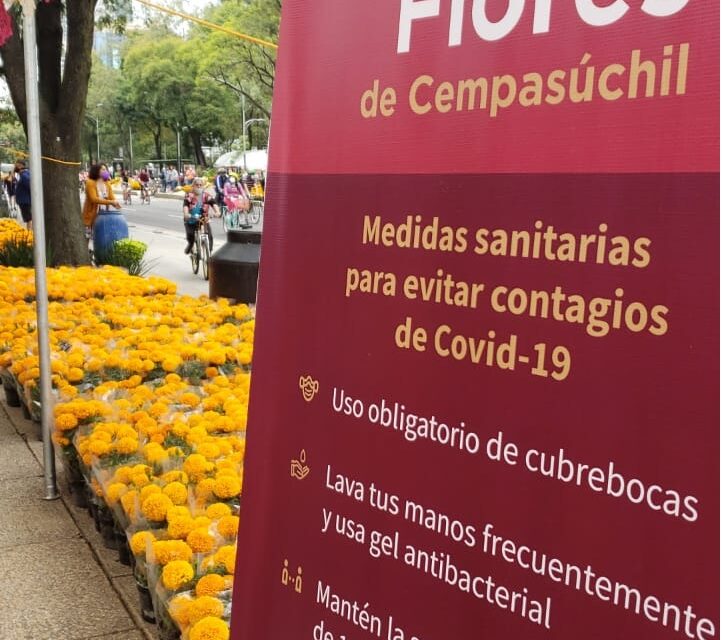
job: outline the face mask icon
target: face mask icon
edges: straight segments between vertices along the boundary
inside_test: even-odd
[[[310,376],[301,376],[299,380],[299,388],[301,389],[303,397],[306,402],[311,402],[319,390],[319,383]]]

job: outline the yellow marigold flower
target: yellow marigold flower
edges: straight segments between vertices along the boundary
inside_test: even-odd
[[[199,454],[190,454],[186,459],[183,465],[183,469],[188,475],[190,480],[196,482],[202,479],[205,474],[214,467],[210,464],[209,464],[206,458]]]
[[[186,439],[189,443],[197,445],[205,441],[208,437],[208,433],[204,427],[199,425],[200,426],[193,426],[190,431],[186,437]]]
[[[196,448],[197,453],[202,455],[209,459],[214,459],[218,458],[221,454],[221,450],[219,446],[212,442],[206,442],[199,444]]]
[[[218,617],[222,616],[224,609],[223,602],[217,598],[207,595],[196,598],[192,603],[189,613],[189,622],[192,626],[202,619],[210,616],[214,617]]]
[[[122,495],[120,499],[121,504],[125,513],[130,517],[135,514],[138,507],[138,492],[133,489]]]
[[[215,596],[226,589],[225,581],[223,577],[217,574],[208,574],[200,578],[197,583],[195,589],[196,596]]]
[[[121,482],[127,484],[131,482],[132,473],[132,469],[127,466],[121,466],[116,469],[114,475],[114,480],[117,482]]]
[[[143,455],[149,463],[154,464],[162,462],[168,458],[168,454],[164,448],[158,443],[154,442],[151,442],[143,447]]]
[[[157,564],[164,565],[173,560],[184,560],[190,563],[193,553],[189,546],[183,541],[173,540],[167,541],[152,541],[152,548],[153,556]]]
[[[220,349],[215,349],[207,352],[207,360],[210,365],[222,365],[226,363],[226,355],[224,351]]]
[[[98,426],[92,435],[93,439],[100,440],[104,442],[111,443],[113,439],[112,435],[106,431],[102,430]]]
[[[161,366],[165,372],[171,373],[175,372],[180,366],[182,362],[181,358],[174,356],[168,356],[162,361]]]
[[[225,568],[227,573],[233,574],[235,570],[236,558],[236,549],[235,545],[224,545],[214,554],[213,559],[215,563]]]
[[[228,515],[223,517],[218,521],[217,526],[218,532],[225,538],[229,540],[234,540],[237,536],[239,525],[239,516]]]
[[[197,622],[190,631],[189,640],[228,640],[230,636],[230,631],[228,626],[220,617],[205,617]]]
[[[227,504],[223,503],[215,503],[208,506],[206,510],[206,515],[213,520],[218,520],[223,517],[231,515],[231,509]]]
[[[240,479],[234,476],[223,476],[216,479],[214,490],[215,495],[219,498],[224,499],[228,499],[239,496],[241,491],[242,485]]]
[[[188,483],[188,476],[183,472],[179,470],[172,470],[163,474],[160,478],[164,483],[179,482],[185,485]]]
[[[55,420],[55,426],[58,430],[63,431],[67,431],[76,428],[78,424],[78,420],[75,415],[68,413],[57,416]]]
[[[211,478],[207,478],[200,481],[195,487],[194,494],[197,499],[203,501],[207,500],[212,497],[215,486],[215,479]]]
[[[174,597],[169,603],[169,612],[171,616],[180,628],[186,628],[190,623],[190,616],[193,599],[186,594],[181,594]]]
[[[68,366],[72,367],[83,368],[85,358],[83,354],[78,352],[70,352],[67,356],[67,362]]]
[[[116,504],[121,497],[128,492],[128,486],[122,483],[117,482],[109,485],[105,493],[105,495],[110,505]]]
[[[141,489],[140,494],[140,501],[142,502],[146,500],[150,495],[157,494],[161,493],[161,488],[154,484],[148,484]]]
[[[164,415],[168,412],[168,405],[162,402],[157,402],[150,406],[149,412],[151,416],[157,419]]]
[[[68,371],[66,376],[67,380],[71,382],[71,383],[76,382],[83,380],[85,373],[82,368],[74,367],[70,367]]]
[[[103,360],[97,357],[91,357],[85,364],[85,369],[89,372],[94,373],[98,371],[103,368]]]
[[[178,374],[174,373],[170,373],[165,376],[165,379],[166,383],[177,383],[181,382],[181,378]]]
[[[164,487],[162,492],[170,498],[174,505],[182,505],[186,503],[188,498],[188,492],[186,487],[181,482],[171,482]]]
[[[131,535],[130,543],[130,547],[133,554],[137,556],[145,555],[148,544],[149,544],[156,540],[152,533],[148,531],[141,531]]]
[[[207,528],[198,528],[190,532],[186,537],[186,541],[191,548],[196,553],[208,553],[215,547],[215,538],[208,532]]]
[[[195,524],[194,528],[208,527],[212,524],[212,520],[205,516],[201,515],[194,518],[194,524]]]
[[[167,563],[164,567],[162,573],[162,581],[164,586],[171,591],[176,591],[194,578],[194,570],[190,563],[182,560],[174,560]]]
[[[168,526],[167,530],[170,537],[177,539],[186,539],[190,532],[195,528],[195,524],[193,520],[190,516],[180,516],[172,519],[168,518]]]
[[[193,408],[197,407],[201,401],[200,397],[194,393],[187,392],[180,395],[180,403],[181,403],[190,407]]]
[[[172,506],[172,501],[166,495],[157,493],[151,495],[144,500],[141,505],[141,513],[149,520],[155,522],[161,522],[165,520],[168,508]]]
[[[110,451],[111,447],[107,442],[101,439],[93,439],[89,444],[89,449],[92,454],[96,456],[101,456],[105,455]]]
[[[150,480],[148,476],[144,471],[140,473],[133,473],[132,478],[131,477],[132,482],[136,487],[141,488],[149,484]]]
[[[205,376],[210,379],[214,378],[214,377],[218,376],[219,372],[217,368],[215,367],[207,367],[205,371]]]
[[[118,453],[125,454],[129,454],[137,452],[139,445],[139,443],[137,439],[129,437],[123,437],[114,443],[113,447]]]
[[[187,517],[191,517],[189,508],[186,506],[173,506],[168,509],[167,518],[169,522],[174,518]]]
[[[138,435],[136,429],[135,429],[129,425],[119,424],[116,434],[117,439],[125,438],[129,438],[138,439]]]

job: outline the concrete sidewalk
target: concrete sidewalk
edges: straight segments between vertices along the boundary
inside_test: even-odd
[[[0,640],[151,640],[157,637],[155,625],[144,623],[140,615],[139,600],[131,568],[118,563],[117,552],[106,549],[87,511],[73,505],[65,485],[61,462],[57,461],[61,499],[45,502],[42,472],[42,443],[39,438],[40,426],[23,418],[20,409],[8,408],[3,397],[0,406],[0,576]]]

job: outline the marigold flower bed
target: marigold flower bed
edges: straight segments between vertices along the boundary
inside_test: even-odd
[[[128,546],[139,589],[148,588],[153,598],[153,612],[146,605],[145,616],[155,616],[161,638],[181,637],[185,640],[223,640],[228,638],[245,446],[245,431],[255,322],[247,305],[178,296],[172,283],[158,278],[140,279],[115,268],[98,268],[48,269],[52,380],[54,397],[54,440],[61,450],[71,492],[78,501],[90,496],[90,509],[109,546],[121,539],[122,551]],[[37,419],[39,370],[32,270],[0,268],[0,371],[4,384],[12,384],[29,410]]]

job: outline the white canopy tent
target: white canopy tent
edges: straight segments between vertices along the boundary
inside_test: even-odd
[[[240,151],[232,151],[224,154],[219,157],[214,164],[215,168],[226,167],[244,167],[249,171],[267,171],[268,157],[267,149],[263,149],[257,150],[255,149],[245,152],[245,164],[244,161],[244,153]]]

